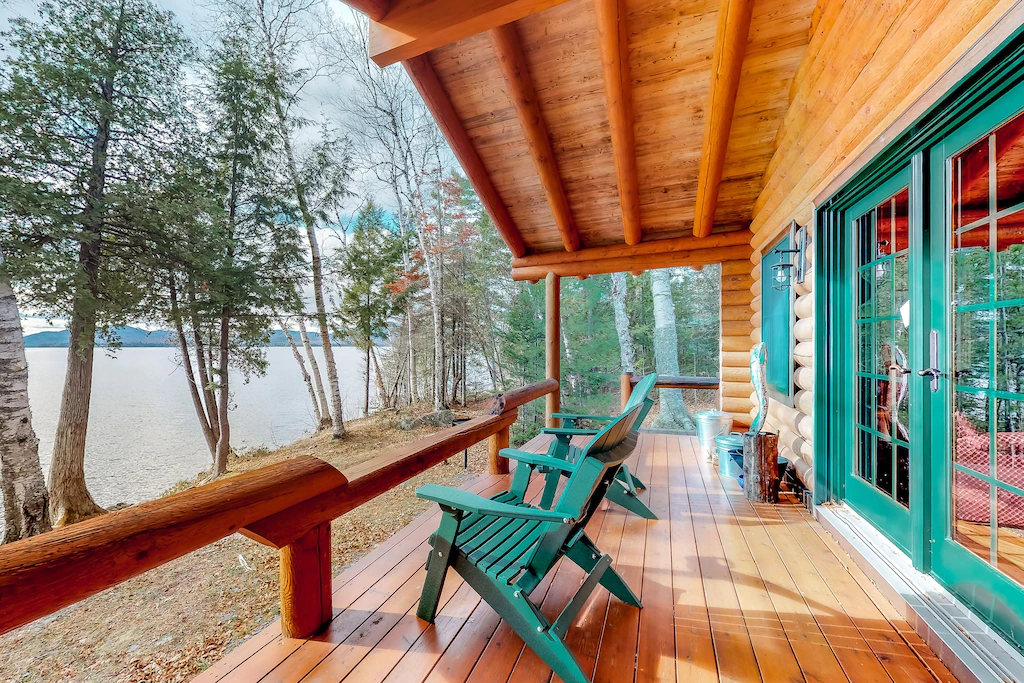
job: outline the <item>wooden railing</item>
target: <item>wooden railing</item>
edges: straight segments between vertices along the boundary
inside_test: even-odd
[[[655,384],[656,388],[700,389],[717,390],[721,384],[718,377],[694,377],[659,375]],[[642,379],[642,375],[630,373],[622,373],[620,383],[620,392],[622,404],[624,407],[634,386]]]
[[[496,455],[502,444],[508,445],[508,429],[517,418],[518,406],[558,390],[558,381],[550,379],[494,397],[485,414],[342,471],[312,456],[301,456],[0,547],[0,634],[16,628],[237,532],[280,550],[282,633],[292,637],[308,637],[319,631],[332,618],[330,521],[478,442],[491,439],[491,471],[507,471],[507,462]]]

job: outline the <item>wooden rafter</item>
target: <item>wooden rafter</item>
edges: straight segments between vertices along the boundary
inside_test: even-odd
[[[719,188],[723,172],[743,60],[748,36],[754,0],[721,0],[717,30],[713,56],[711,88],[705,113],[705,124],[699,170],[693,232],[696,237],[704,237],[712,232]]]
[[[385,15],[370,24],[370,57],[381,67],[423,54],[431,50],[515,21],[562,3],[567,0],[389,0],[344,0],[351,5],[390,5]]]
[[[514,26],[508,24],[489,30],[490,40],[504,78],[509,97],[515,109],[556,224],[566,250],[572,252],[579,249],[580,241],[574,218],[565,192],[556,158],[538,102],[532,78]]]
[[[595,0],[595,8],[607,106],[625,241],[628,245],[635,245],[642,239],[634,130],[630,69],[628,57],[628,37],[624,0]]]
[[[481,202],[493,221],[498,232],[515,258],[526,255],[526,247],[519,232],[470,139],[447,94],[426,55],[421,55],[402,62],[405,69],[445,137],[454,154],[480,198]]]
[[[536,281],[551,273],[563,277],[575,277],[628,271],[636,275],[648,270],[684,266],[699,267],[708,264],[726,261],[749,259],[753,249],[748,245],[740,245],[712,248],[700,248],[633,256],[574,261],[564,261],[543,265],[513,266],[512,271],[513,281]]]
[[[386,16],[391,8],[391,0],[341,0],[346,4],[352,8],[365,14],[374,22],[379,22]]]

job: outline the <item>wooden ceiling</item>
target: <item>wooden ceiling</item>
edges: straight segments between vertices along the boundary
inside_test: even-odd
[[[816,0],[345,0],[371,17],[371,56],[381,65],[403,61],[511,250],[519,279],[533,279],[544,268],[565,274],[608,272],[613,258],[623,271],[653,268],[652,253],[667,264],[677,252],[682,262],[723,260],[710,252],[747,244],[752,211],[790,100],[790,86],[809,39]],[[737,235],[707,235],[744,230]]]

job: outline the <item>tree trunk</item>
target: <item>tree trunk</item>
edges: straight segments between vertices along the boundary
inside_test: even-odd
[[[0,486],[4,499],[5,529],[1,542],[8,543],[50,530],[51,526],[48,508],[48,496],[38,456],[38,440],[33,429],[28,396],[28,369],[17,303],[12,289],[7,279],[0,279]]]
[[[394,407],[395,402],[388,393],[384,383],[384,379],[380,364],[374,347],[370,347],[375,377],[375,385],[378,391],[380,404],[385,408],[389,408]]]
[[[345,432],[338,375],[331,343],[323,290],[323,276],[320,250],[315,230],[315,222],[308,206],[305,190],[299,175],[288,127],[287,117],[279,97],[275,102],[279,129],[285,153],[287,169],[305,227],[310,250],[314,300],[330,390],[331,412],[334,438],[344,438]]]
[[[612,299],[614,314],[615,326],[620,346],[620,357],[622,373],[633,373],[635,369],[635,347],[626,307],[627,285],[626,273],[612,273]]]
[[[218,418],[216,397],[213,386],[212,377],[213,364],[212,356],[208,356],[208,351],[213,351],[204,343],[202,326],[198,317],[194,283],[190,283],[189,292],[189,299],[191,307],[191,323],[195,348],[199,378],[202,384],[202,392],[206,409],[206,418],[210,426],[214,442],[219,441],[220,431]],[[211,450],[211,456],[215,452]]]
[[[68,360],[50,470],[50,493],[49,504],[51,520],[58,526],[71,524],[104,511],[93,499],[86,486],[84,464],[91,396],[101,261],[101,247],[105,208],[105,186],[111,126],[108,112],[102,110],[92,145],[84,219],[78,239],[79,249],[79,265],[85,280],[75,287],[70,319]],[[113,76],[108,76],[101,85],[101,96],[108,107],[113,99],[114,89]],[[119,50],[123,10],[114,34],[112,52]]]
[[[231,450],[230,443],[230,429],[228,412],[230,395],[229,390],[229,357],[230,323],[231,311],[229,307],[225,306],[222,311],[220,326],[220,337],[218,371],[219,378],[218,397],[218,418],[220,425],[220,436],[218,441],[212,469],[212,476],[219,476],[227,472],[228,456]]]
[[[370,378],[371,366],[370,368],[371,354],[371,348],[370,344],[367,344],[365,356],[365,384],[364,407],[364,417],[369,416],[369,400]]]
[[[196,381],[187,340],[182,321],[178,303],[176,286],[172,277],[169,282],[169,291],[171,310],[171,315],[177,335],[185,373],[191,398],[205,439],[212,458],[216,451],[217,439],[207,418],[207,414],[203,404],[201,393]]]
[[[310,369],[319,402],[318,414],[320,415],[319,429],[323,429],[332,426],[333,422],[331,418],[327,397],[323,386],[322,377],[306,327],[303,317],[300,315],[297,320],[301,339],[310,364]]]
[[[670,274],[667,270],[651,270],[651,276],[654,317],[655,321],[654,346],[657,373],[666,375],[679,375],[678,348],[675,311],[672,296]],[[683,401],[682,389],[659,389],[659,414],[654,426],[660,428],[690,430],[694,430],[694,422]]]
[[[779,482],[778,461],[778,435],[769,433],[745,433],[743,437],[744,453],[743,451],[744,489],[746,500],[764,503],[778,503]]]
[[[319,430],[322,425],[322,418],[320,410],[320,406],[318,402],[312,379],[306,368],[304,360],[299,349],[282,319],[278,318],[275,321],[282,330],[288,341],[294,357],[300,369],[301,374],[309,392],[314,413],[315,424]]]

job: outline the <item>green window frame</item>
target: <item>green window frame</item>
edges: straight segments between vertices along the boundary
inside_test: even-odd
[[[793,293],[791,281],[780,287],[776,287],[774,266],[787,260],[787,251],[792,249],[793,235],[786,233],[763,255],[761,263],[761,289],[762,337],[766,350],[766,384],[769,396],[789,406],[793,407],[793,372],[794,368],[793,353],[794,341],[793,328],[794,324]],[[794,279],[794,274],[790,272],[790,280]]]

